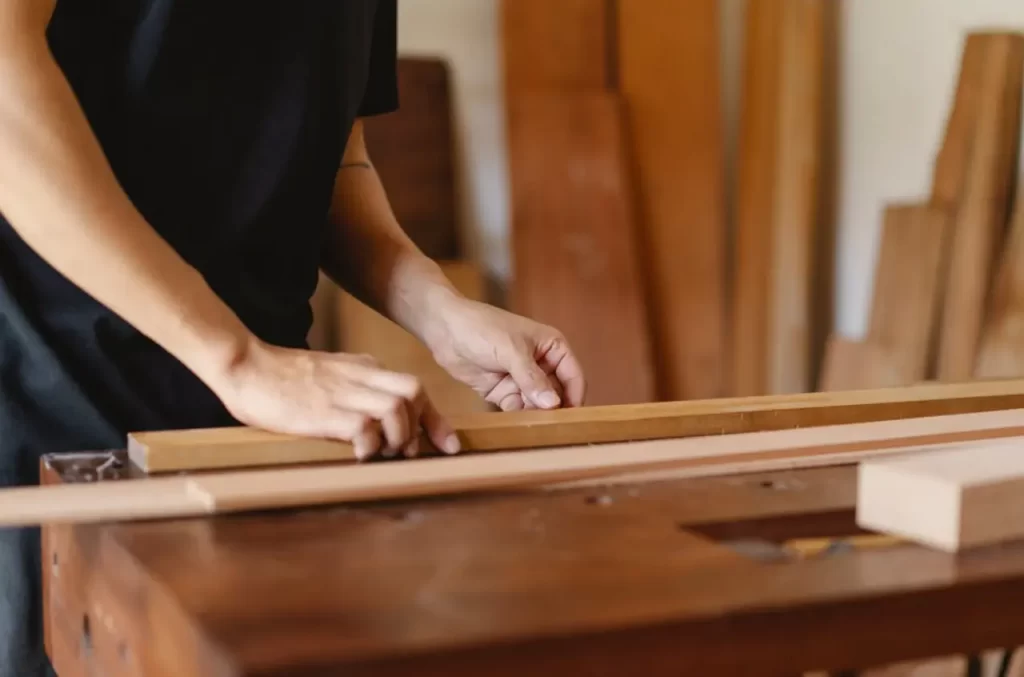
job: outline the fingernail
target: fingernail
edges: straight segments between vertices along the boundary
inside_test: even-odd
[[[457,435],[451,434],[446,439],[444,443],[444,451],[449,454],[457,454],[460,450],[460,443]]]
[[[560,401],[557,395],[551,391],[546,391],[539,394],[538,399],[540,406],[547,408],[553,408],[559,405]]]

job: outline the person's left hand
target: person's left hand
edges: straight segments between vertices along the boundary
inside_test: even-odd
[[[460,297],[445,304],[434,317],[435,326],[428,344],[436,361],[455,378],[471,387],[486,400],[504,411],[583,406],[587,386],[582,370],[564,336],[553,328],[492,306]]]

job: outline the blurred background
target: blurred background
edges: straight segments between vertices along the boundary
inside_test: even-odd
[[[933,380],[1024,377],[1024,233],[1024,209],[1016,209],[1020,146],[1024,3],[1012,0],[399,0],[402,111],[368,122],[368,146],[403,224],[428,254],[439,260],[465,293],[558,326],[578,350],[591,382],[590,404],[609,404],[893,386]],[[419,373],[447,412],[486,408],[474,395],[444,377],[410,337],[325,283],[318,294],[314,346],[375,353],[390,366]]]

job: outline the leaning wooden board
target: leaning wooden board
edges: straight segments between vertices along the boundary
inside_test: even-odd
[[[588,377],[586,402],[597,405],[649,402],[656,399],[655,364],[651,350],[636,221],[621,103],[617,95],[601,91],[579,92],[530,91],[516,93],[509,103],[509,158],[514,278],[511,293],[511,307],[521,314],[558,328],[567,338]]]
[[[617,2],[617,32],[619,47],[619,87],[627,109],[637,185],[643,248],[658,369],[660,398],[666,400],[703,399],[727,395],[725,387],[726,284],[725,151],[720,95],[719,3],[715,0],[632,0]]]

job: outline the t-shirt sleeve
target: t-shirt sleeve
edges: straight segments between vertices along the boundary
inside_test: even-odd
[[[368,79],[358,113],[360,118],[392,112],[398,109],[399,101],[397,70],[398,63],[397,44],[397,0],[378,0],[373,23],[370,51]]]

